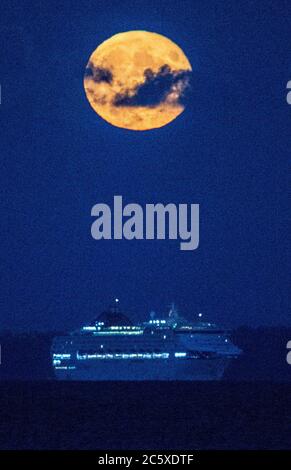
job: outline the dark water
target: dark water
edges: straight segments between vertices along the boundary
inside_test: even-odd
[[[266,383],[178,383],[65,383],[49,382],[3,382],[0,386],[0,449],[196,449],[291,449],[291,386]]]

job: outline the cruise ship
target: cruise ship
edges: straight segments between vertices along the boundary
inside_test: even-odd
[[[241,350],[232,343],[227,332],[212,323],[203,322],[201,313],[197,315],[197,321],[190,322],[181,316],[173,304],[167,317],[161,318],[152,312],[148,321],[135,325],[120,311],[117,298],[115,304],[89,324],[67,335],[55,337],[51,349],[52,363],[56,378],[60,380],[92,381],[134,381],[161,380],[165,381],[176,380],[189,381],[220,380],[223,376],[224,372],[230,361],[236,358],[241,354]]]

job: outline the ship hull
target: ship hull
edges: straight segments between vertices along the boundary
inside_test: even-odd
[[[89,361],[78,361],[77,365],[70,364],[70,369],[55,369],[56,379],[61,380],[84,381],[180,381],[213,381],[221,379],[231,359],[226,357],[220,357],[209,359],[199,359],[159,360],[151,361],[145,360],[117,361],[119,360]]]

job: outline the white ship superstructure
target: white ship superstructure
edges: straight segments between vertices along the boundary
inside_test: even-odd
[[[229,362],[241,354],[241,350],[232,343],[227,332],[211,323],[203,322],[200,313],[196,322],[190,322],[180,316],[173,304],[167,318],[157,318],[153,312],[149,321],[135,325],[120,311],[117,303],[91,323],[67,335],[56,337],[52,345],[52,361],[56,377],[62,380],[125,380],[129,381],[142,380],[220,380]]]

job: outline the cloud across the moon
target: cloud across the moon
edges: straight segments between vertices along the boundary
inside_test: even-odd
[[[180,103],[185,96],[190,87],[190,81],[191,71],[172,71],[169,66],[165,63],[156,74],[150,69],[146,69],[144,73],[145,81],[139,84],[132,90],[128,90],[124,93],[118,93],[112,103],[116,106],[154,106],[159,104],[169,102],[171,98],[173,103]]]
[[[184,109],[185,99],[190,88],[191,66],[183,51],[174,43],[167,38],[158,34],[144,31],[133,31],[117,34],[100,45],[92,54],[85,70],[84,85],[87,97],[92,107],[99,115],[112,124],[116,126],[134,130],[146,130],[164,126],[177,117]]]
[[[85,71],[85,79],[91,79],[96,83],[104,82],[109,83],[111,83],[113,78],[112,73],[109,69],[101,68],[103,67],[94,67],[93,63],[89,62]]]

